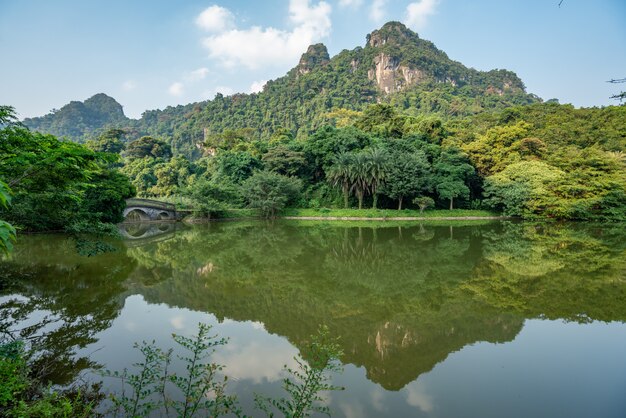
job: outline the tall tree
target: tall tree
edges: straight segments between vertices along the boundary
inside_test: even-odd
[[[352,171],[353,158],[352,154],[346,153],[341,153],[335,156],[334,164],[328,169],[327,176],[328,180],[335,186],[341,188],[344,202],[344,208],[348,208],[350,191],[351,187]]]
[[[449,210],[453,209],[455,198],[463,197],[467,198],[469,195],[469,189],[466,184],[466,178],[474,172],[474,168],[469,163],[466,155],[461,152],[461,150],[455,147],[443,149],[441,154],[434,166],[436,190],[440,198],[449,200]]]
[[[351,190],[354,191],[358,201],[358,208],[362,209],[363,200],[366,193],[368,192],[370,184],[370,178],[368,170],[369,160],[368,155],[362,151],[358,153],[354,154],[350,168],[350,174]]]
[[[391,154],[388,174],[382,192],[389,197],[398,201],[398,210],[402,209],[403,202],[405,198],[413,196],[418,193],[432,188],[432,174],[430,165],[426,156],[422,151],[412,153],[400,152],[395,152]]]
[[[369,188],[373,198],[373,208],[376,209],[377,207],[378,194],[380,186],[382,185],[388,176],[389,166],[388,154],[381,148],[372,148],[367,153],[367,169]]]

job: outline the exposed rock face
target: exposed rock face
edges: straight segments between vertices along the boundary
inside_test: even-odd
[[[397,92],[411,85],[416,84],[426,76],[420,69],[412,69],[407,66],[400,65],[399,60],[384,53],[382,53],[374,58],[374,68],[368,71],[368,78],[376,82],[379,89],[386,94]]]
[[[368,79],[375,81],[380,91],[385,94],[389,94],[400,91],[410,86],[418,83],[427,76],[424,71],[401,63],[399,58],[400,54],[398,48],[408,42],[419,42],[420,40],[417,34],[409,30],[406,26],[399,22],[389,22],[380,29],[372,32],[367,38],[367,47],[381,51],[375,56],[373,61],[374,67],[368,71]]]
[[[299,75],[306,74],[310,72],[315,68],[323,66],[330,62],[330,57],[327,49],[324,44],[319,43],[309,46],[306,52],[302,56],[296,68]]]

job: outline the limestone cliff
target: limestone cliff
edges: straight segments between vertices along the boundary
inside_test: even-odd
[[[296,68],[299,75],[306,74],[310,72],[314,69],[318,67],[324,66],[330,62],[330,57],[327,49],[325,45],[321,43],[317,43],[319,44],[310,45],[307,50],[302,56]]]
[[[488,79],[491,84],[485,89],[485,94],[494,94],[502,96],[506,91],[515,92],[524,92],[524,86],[520,79],[512,72],[501,70],[495,70],[488,72],[482,72],[466,67],[460,63],[452,60],[442,51],[437,48],[432,42],[419,38],[418,34],[412,31],[400,22],[389,22],[379,29],[374,31],[367,36],[366,52],[371,58],[372,65],[367,73],[368,78],[375,82],[380,92],[385,95],[401,91],[425,81],[433,81],[437,83],[448,83],[455,87],[459,85],[481,83]]]

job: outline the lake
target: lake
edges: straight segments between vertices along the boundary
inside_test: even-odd
[[[284,364],[293,365],[293,358],[323,323],[342,346],[344,370],[333,382],[346,388],[324,396],[334,417],[626,417],[626,231],[623,224],[598,225],[494,222],[356,223],[340,222],[244,221],[192,226],[177,224],[139,224],[122,227],[125,240],[115,243],[118,251],[90,258],[77,255],[72,240],[62,235],[20,236],[14,254],[0,264],[0,298],[3,323],[30,335],[43,335],[48,357],[55,361],[54,383],[65,384],[80,376],[104,381],[106,390],[116,390],[118,382],[92,371],[97,367],[120,371],[140,359],[132,343],[147,339],[164,348],[173,347],[170,334],[193,335],[199,322],[213,325],[212,332],[230,341],[214,353],[212,360],[225,366],[229,391],[237,394],[244,412],[261,416],[253,407],[253,393],[280,396]]]

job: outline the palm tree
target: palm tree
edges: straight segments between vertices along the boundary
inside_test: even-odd
[[[336,187],[341,187],[344,200],[344,208],[348,208],[348,202],[351,185],[351,168],[353,160],[353,156],[348,153],[339,153],[334,159],[333,165],[330,168],[327,173],[328,180]]]
[[[358,208],[362,209],[363,198],[370,185],[368,172],[369,161],[368,163],[369,157],[363,152],[355,154],[352,158],[352,163],[350,166],[350,176],[351,190],[354,190],[358,200]]]
[[[369,187],[373,197],[373,209],[377,209],[378,190],[387,177],[388,169],[389,166],[387,154],[382,148],[373,148],[367,154],[367,166]]]

